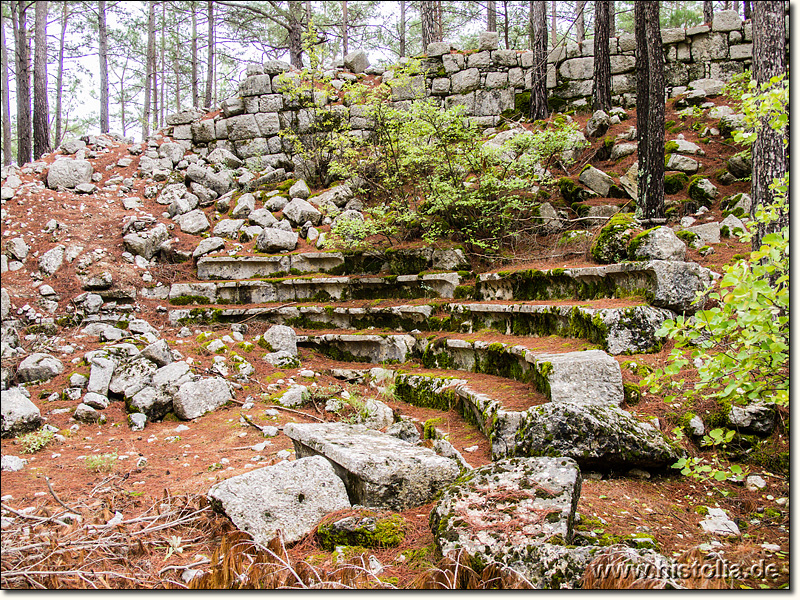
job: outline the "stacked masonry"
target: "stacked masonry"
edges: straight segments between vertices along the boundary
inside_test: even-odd
[[[172,137],[188,148],[193,147],[202,156],[217,148],[233,151],[240,159],[287,173],[295,171],[302,161],[291,142],[279,134],[288,130],[304,135],[312,132],[319,114],[329,111],[347,123],[356,136],[370,136],[372,125],[362,105],[343,105],[337,92],[344,84],[364,77],[339,69],[331,69],[320,74],[331,81],[331,92],[316,91],[312,97],[302,98],[295,92],[300,76],[287,63],[272,60],[260,65],[250,65],[237,95],[222,102],[222,115],[203,119],[201,113],[190,111],[173,115],[168,119]],[[458,52],[447,42],[431,43],[421,62],[421,75],[393,81],[394,71],[371,67],[367,71],[390,85],[395,102],[401,103],[422,97],[433,98],[440,106],[464,105],[466,113],[479,125],[496,126],[501,116],[525,106],[523,94],[532,88],[533,52],[498,49],[497,34],[482,33],[478,52]],[[752,23],[743,23],[735,11],[721,11],[715,14],[712,25],[662,30],[661,35],[664,48],[667,92],[673,96],[703,88],[703,80],[725,81],[749,68],[752,62]],[[579,44],[567,43],[552,50],[548,58],[547,85],[553,110],[589,108],[593,82],[593,40]],[[635,106],[635,37],[626,33],[610,40],[613,103],[624,106]],[[367,62],[358,67],[349,63],[354,70],[363,70]]]

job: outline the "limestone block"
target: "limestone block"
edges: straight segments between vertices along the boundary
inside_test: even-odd
[[[249,534],[258,545],[267,546],[271,540],[280,535],[284,543],[296,542],[312,531],[326,514],[351,507],[347,492],[343,482],[336,473],[333,466],[323,457],[314,456],[291,461],[286,461],[236,476],[214,485],[209,491],[208,495],[213,507],[227,515],[239,529]]]
[[[506,50],[496,50],[491,53],[491,57],[494,63],[497,64],[508,67],[514,67],[518,66],[518,57],[516,50],[504,49]]]
[[[196,122],[191,125],[192,141],[195,143],[207,143],[216,140],[216,129],[213,119],[207,119],[202,121]]]
[[[437,455],[430,449],[410,444],[399,439],[361,426],[341,423],[315,424],[290,423],[285,426],[284,433],[293,440],[297,457],[320,455],[325,457],[344,481],[351,501],[365,506],[402,510],[428,503],[442,487],[454,481],[459,476],[459,467],[455,461]]]
[[[610,60],[611,74],[613,75],[633,71],[635,68],[635,57],[624,55],[611,55]]]
[[[712,29],[715,32],[727,32],[735,30],[740,30],[742,27],[742,21],[737,11],[733,10],[724,10],[720,11],[715,11],[713,16]]]
[[[559,67],[559,73],[562,78],[574,80],[591,80],[593,77],[593,58],[577,58],[565,60]]]
[[[223,115],[226,118],[242,114],[245,110],[244,102],[240,97],[236,96],[224,100],[221,104]]]
[[[730,46],[729,52],[730,52],[729,56],[731,60],[738,60],[751,59],[753,55],[753,47],[752,42],[748,44],[742,44],[734,45]]]
[[[467,56],[467,67],[471,69],[472,68],[487,68],[491,66],[491,55],[489,51],[482,51],[471,55]]]
[[[173,405],[176,416],[185,420],[194,419],[223,405],[232,398],[228,384],[223,378],[216,377],[187,382],[181,385],[173,400]]]
[[[246,114],[233,117],[227,120],[228,134],[228,139],[232,141],[249,140],[256,138],[261,137],[259,126],[253,114]]]
[[[686,34],[684,28],[676,28],[672,29],[661,29],[662,44],[666,45],[680,42],[684,42],[686,38]]]
[[[444,68],[448,74],[452,74],[464,68],[465,64],[465,57],[461,54],[445,54],[442,58]]]
[[[278,134],[280,130],[280,122],[278,113],[257,113],[255,117],[256,122],[262,137],[267,137]]]
[[[486,51],[497,50],[499,45],[499,36],[497,32],[483,31],[479,33],[479,40],[478,47],[479,51]]]
[[[477,68],[471,68],[466,70],[459,72],[452,76],[451,85],[453,94],[462,94],[476,90],[479,86],[480,82],[480,73]]]
[[[246,78],[239,86],[239,96],[258,96],[272,93],[272,85],[270,75],[267,74],[263,75],[257,75]]]
[[[432,42],[427,45],[426,53],[428,57],[439,57],[444,55],[450,52],[451,47],[449,42]]]
[[[446,77],[441,78],[434,78],[431,85],[431,94],[436,95],[445,95],[449,94],[450,90],[450,79]]]
[[[508,87],[508,73],[502,72],[491,72],[486,74],[485,88],[489,89],[504,88]]]

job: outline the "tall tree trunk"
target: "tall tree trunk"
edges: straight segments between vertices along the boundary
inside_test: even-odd
[[[181,108],[181,91],[180,68],[179,58],[180,42],[178,39],[173,62],[173,67],[175,80],[175,85],[174,89],[175,95],[175,108],[176,112],[180,112]]]
[[[609,113],[611,107],[611,80],[609,43],[610,39],[609,26],[609,2],[604,0],[595,0],[595,27],[593,72],[594,76],[593,93],[592,101],[594,110],[602,110]]]
[[[766,83],[773,77],[786,73],[784,2],[777,0],[754,2],[752,15],[753,47],[753,76],[759,85]],[[766,119],[762,119],[752,150],[753,164],[751,187],[752,204],[750,217],[754,219],[758,207],[775,203],[774,193],[768,188],[774,179],[783,177],[788,171],[787,147],[782,133],[771,128]],[[765,235],[772,232],[780,231],[789,221],[789,215],[786,211],[777,221],[767,225],[759,224],[756,234],[752,240],[752,250],[758,250]]]
[[[487,32],[497,32],[497,22],[496,1],[492,0],[487,2]]]
[[[586,2],[584,0],[575,2],[576,36],[577,43],[584,41],[585,37],[585,20],[584,11]]]
[[[160,108],[159,115],[159,123],[163,126],[165,122],[165,99],[166,77],[166,65],[165,61],[166,49],[165,31],[167,27],[166,14],[166,10],[167,2],[162,2],[161,32],[160,63],[160,70],[159,68],[161,83],[159,97],[159,104]]]
[[[347,0],[342,0],[342,30],[343,48],[342,52],[344,58],[348,53],[348,5]]]
[[[196,0],[192,0],[191,5],[192,35],[191,44],[191,71],[192,83],[191,81],[193,107],[199,107],[199,100],[198,64],[198,46],[197,23],[197,7]]]
[[[290,64],[299,69],[303,69],[303,52],[302,35],[303,31],[302,22],[302,15],[298,13],[299,6],[297,2],[289,2],[288,36],[290,59]]]
[[[7,43],[5,33],[5,25],[1,10],[0,10],[0,71],[2,78],[0,85],[0,108],[2,124],[2,145],[3,165],[9,165],[13,161],[11,142],[11,133],[10,100],[9,87],[10,81],[8,63]]]
[[[549,113],[547,102],[546,75],[548,47],[546,0],[533,0],[532,5],[533,51],[533,64],[531,98],[530,120],[546,119]]]
[[[734,0],[733,5],[733,10],[737,12],[738,15],[739,13],[740,7],[739,3],[740,4],[738,0]]]
[[[106,5],[105,0],[98,0],[98,23],[99,45],[100,87],[100,127],[101,133],[108,133],[110,129],[109,110],[109,94],[108,71],[107,48]]]
[[[146,68],[145,88],[143,114],[143,139],[146,141],[150,134],[151,118],[151,90],[153,86],[153,62],[151,57],[154,52],[155,38],[155,6],[153,2],[150,2],[148,16],[148,40],[147,45]]]
[[[637,125],[639,138],[638,149],[639,162],[637,212],[644,224],[658,223],[664,219],[664,118],[665,105],[664,60],[659,22],[659,2],[654,0],[635,2],[637,102]]]
[[[39,0],[35,4],[35,42],[34,65],[34,108],[33,121],[34,143],[34,155],[37,159],[51,150],[49,119],[48,85],[47,66],[47,31],[48,1]]]
[[[406,56],[406,0],[400,0],[400,21],[399,25],[400,47],[400,56],[401,58]]]
[[[154,31],[152,51],[148,59],[152,62],[151,70],[152,76],[152,105],[153,127],[154,133],[159,127],[159,103],[158,99],[159,81],[156,41]],[[158,25],[157,20],[156,22],[156,28]]]
[[[529,44],[529,49],[532,50],[535,48],[534,31],[534,15],[535,11],[534,6],[534,0],[529,0],[528,15],[528,22]]]
[[[213,96],[215,88],[215,60],[216,56],[215,47],[215,32],[214,9],[213,0],[208,0],[208,58],[206,84],[205,97],[205,106],[210,108],[212,105]]]
[[[423,52],[427,49],[428,44],[437,41],[442,41],[442,36],[440,16],[440,8],[435,0],[421,0],[420,5],[422,33]]]
[[[704,0],[703,5],[703,15],[704,23],[711,24],[713,20],[713,2],[709,0]]]
[[[505,48],[510,49],[509,37],[510,31],[510,22],[509,13],[508,0],[503,0],[503,12],[504,24],[503,28],[504,36]]]
[[[551,43],[552,47],[556,47],[558,43],[557,24],[556,0],[551,0]]]
[[[743,2],[743,6],[744,16],[745,20],[751,19],[752,15],[751,10],[751,2],[748,0],[744,0]]]
[[[66,32],[69,13],[68,2],[62,3],[61,31],[59,41],[58,68],[57,72],[56,91],[55,126],[55,134],[53,140],[53,146],[56,147],[60,145],[63,136],[62,125],[62,109],[63,87],[64,59]]]
[[[616,10],[615,3],[613,0],[609,2],[609,10],[610,14],[609,25],[610,37],[616,37]]]
[[[31,161],[31,114],[30,83],[30,50],[27,31],[27,9],[29,5],[23,0],[18,0],[16,3],[12,2],[11,6],[14,29],[15,43],[16,86],[17,110],[17,161],[20,166]]]

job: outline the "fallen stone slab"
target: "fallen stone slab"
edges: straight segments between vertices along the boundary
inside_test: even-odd
[[[223,405],[232,398],[230,387],[224,379],[217,377],[210,377],[187,382],[180,386],[173,399],[173,406],[175,414],[181,419],[188,420],[194,419]]]
[[[649,424],[638,421],[628,412],[610,404],[581,404],[570,402],[554,402],[528,409],[521,415],[508,415],[508,422],[496,424],[497,430],[504,436],[509,447],[514,447],[508,455],[523,456],[566,456],[574,458],[583,468],[606,470],[628,469],[635,467],[642,468],[665,469],[678,460],[682,452],[661,433]]]
[[[43,353],[33,353],[24,359],[20,364],[17,370],[17,377],[20,381],[27,382],[33,382],[47,380],[51,379],[63,372],[64,367],[62,362],[49,354]]]
[[[435,541],[442,555],[461,562],[480,572],[487,566],[492,565],[521,574],[538,588],[560,587],[556,583],[567,575],[571,580],[580,569],[574,569],[572,563],[584,564],[582,554],[591,554],[586,547],[576,561],[563,560],[558,566],[545,559],[555,554],[563,556],[570,550],[562,546],[572,541],[574,515],[580,495],[581,483],[580,470],[573,459],[561,457],[507,459],[490,464],[468,473],[446,489],[431,514],[430,522]]]
[[[13,387],[3,391],[0,395],[0,414],[2,418],[2,437],[13,436],[37,429],[42,423],[40,411],[20,387]]]
[[[436,455],[432,450],[410,444],[392,436],[369,429],[363,426],[340,423],[318,424],[304,424],[288,423],[283,432],[293,440],[297,457],[321,455],[328,459],[344,482],[352,503],[372,507],[400,510],[429,503],[442,487],[452,482],[458,477],[460,469],[455,461]]]
[[[67,188],[75,188],[78,184],[85,183],[91,183],[93,168],[90,162],[85,160],[61,159],[54,162],[50,167],[47,174],[47,186],[52,189],[56,189],[60,187]]]
[[[296,542],[312,530],[326,514],[351,507],[344,483],[337,475],[331,463],[321,456],[312,456],[259,469],[228,479],[213,486],[207,493],[211,504],[217,511],[225,513],[239,529],[249,534],[257,544],[264,546],[279,535],[285,543]]]

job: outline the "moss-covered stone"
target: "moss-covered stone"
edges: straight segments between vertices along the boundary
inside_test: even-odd
[[[633,234],[636,223],[633,213],[616,213],[601,230],[599,234],[591,246],[590,251],[594,259],[601,263],[606,264],[621,262],[628,258],[627,248]]]
[[[322,546],[326,550],[331,551],[338,546],[359,546],[365,548],[389,548],[399,546],[405,539],[408,523],[400,515],[395,514],[388,517],[378,518],[367,511],[362,511],[362,515],[349,517],[332,522],[324,522],[317,528],[317,534]]]
[[[683,191],[688,182],[688,178],[686,174],[682,173],[672,173],[665,176],[665,180],[664,184],[665,190],[665,194],[670,195],[676,194]]]

